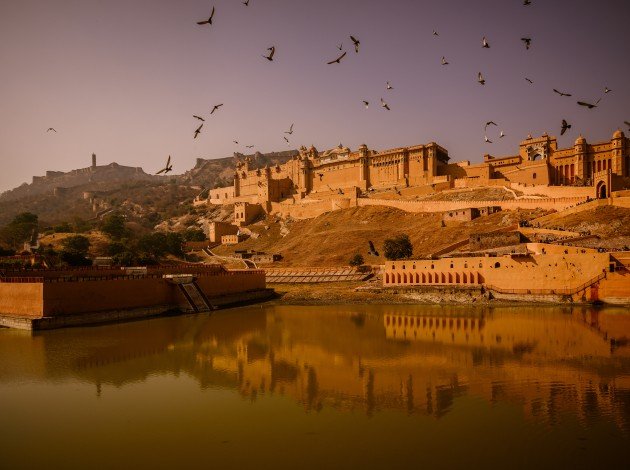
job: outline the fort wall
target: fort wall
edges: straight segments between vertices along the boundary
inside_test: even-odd
[[[20,316],[39,317],[43,315],[43,284],[34,280],[31,282],[9,283],[0,283],[0,313],[13,313]],[[23,280],[29,281],[27,278]]]

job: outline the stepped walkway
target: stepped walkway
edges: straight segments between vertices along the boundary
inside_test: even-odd
[[[310,268],[265,268],[266,278],[266,283],[314,283],[337,282],[362,281],[366,280],[372,276],[372,272],[359,272],[356,268],[344,267],[320,268]]]

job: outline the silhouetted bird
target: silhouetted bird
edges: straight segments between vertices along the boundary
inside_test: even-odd
[[[578,101],[577,104],[581,106],[586,107],[589,109],[591,109],[597,107],[597,104],[591,104],[586,102]],[[599,100],[598,101],[599,103]]]
[[[390,108],[389,106],[381,97],[381,103],[382,107],[388,110],[389,112]]]
[[[50,127],[49,127],[46,132],[54,131],[56,134],[57,132],[54,128]]]
[[[196,139],[198,135],[199,135],[204,124],[203,123],[195,130],[194,135],[194,139]]]
[[[370,108],[369,107],[369,102],[364,100],[363,99],[363,103],[366,109]]]
[[[369,254],[376,256],[379,256],[379,254],[377,250],[375,248],[374,243],[370,240],[368,241],[369,245]]]
[[[289,144],[289,139],[285,136],[283,136],[284,140]]]
[[[481,85],[485,85],[485,81],[486,82],[481,73],[480,71],[478,74],[478,80],[477,80]]]
[[[262,55],[264,56],[263,57],[270,61],[273,61],[273,57],[275,53],[275,46],[273,46],[267,49],[271,53],[267,56]]]
[[[435,30],[433,30],[433,35],[435,36],[439,36],[439,33]]]
[[[217,104],[219,105],[215,105],[212,110],[210,114],[215,114],[213,113],[219,109],[219,108],[223,106],[223,104]]]
[[[388,80],[386,83],[386,89],[388,90],[392,90],[393,88]]]
[[[630,122],[628,121],[624,121],[624,124],[629,127],[629,131],[630,129]]]
[[[521,37],[521,41],[523,41],[527,50],[531,49],[530,48],[531,42],[531,38],[527,37],[523,37],[522,39]]]
[[[205,121],[205,119],[199,116],[195,115],[193,115],[193,117],[201,121]]]
[[[569,93],[565,93],[560,91],[556,89],[553,89],[553,91],[561,96],[571,97],[573,95]]]
[[[350,38],[353,43],[355,48],[355,52],[358,53],[359,51],[360,41],[353,36],[350,36]]]
[[[606,94],[610,92],[612,92],[612,90],[607,87],[605,87],[604,93]]]
[[[342,59],[347,55],[347,52],[343,52],[339,57],[334,60],[327,62],[328,65],[336,63],[339,64]]]
[[[341,43],[337,46],[340,51],[343,50],[343,43]]]
[[[237,145],[239,144],[239,142],[235,140],[232,142]]]
[[[569,125],[565,119],[563,119],[562,122],[561,131],[561,135],[564,135],[565,132],[572,127],[570,124]]]
[[[171,171],[172,171],[172,165],[170,164],[171,160],[171,156],[169,154],[165,167],[157,172],[156,175],[160,174],[165,173],[165,174]]]
[[[247,145],[246,148],[250,148],[250,149],[254,147],[254,145]]]
[[[486,122],[486,123],[484,127],[484,131],[488,129],[486,128],[491,125],[497,126],[497,124],[493,121],[490,121]]]
[[[484,136],[484,141],[487,143],[494,143],[486,136]]]
[[[448,65],[449,63],[450,62],[446,61],[445,57],[443,56],[441,60],[441,65]]]
[[[293,132],[294,123],[292,123],[290,127],[289,131],[286,131],[283,133],[291,135]]]
[[[531,5],[531,1],[529,0],[524,0],[523,3],[524,6],[528,6]]]
[[[490,48],[490,46],[485,36],[482,39],[482,47],[485,48]]]
[[[248,6],[250,2],[250,0],[247,0],[241,3],[244,4],[246,6]]]
[[[503,131],[501,131],[499,137],[500,138],[506,137],[505,136],[505,135]]]
[[[215,7],[213,6],[211,14],[207,21],[205,20],[197,22],[198,25],[203,25],[207,24],[212,25],[213,18],[215,13]]]
[[[525,76],[525,80],[529,82],[531,84],[533,84],[533,81],[530,79],[526,77]]]

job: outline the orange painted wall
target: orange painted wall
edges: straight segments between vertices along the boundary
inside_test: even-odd
[[[43,307],[42,283],[0,283],[0,314],[13,314],[21,316],[34,317],[42,317]]]

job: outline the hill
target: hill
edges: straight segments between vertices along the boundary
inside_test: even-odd
[[[247,228],[259,235],[257,239],[251,238],[233,247],[222,246],[212,250],[218,255],[228,255],[236,250],[252,249],[272,253],[279,253],[284,257],[281,265],[294,266],[309,266],[346,265],[351,256],[356,253],[362,254],[367,264],[382,264],[385,260],[382,254],[382,247],[385,239],[399,233],[405,233],[409,236],[414,247],[414,256],[419,257],[425,256],[443,247],[467,237],[472,233],[487,231],[517,223],[520,219],[527,219],[541,214],[533,211],[500,212],[468,222],[450,224],[443,228],[440,213],[415,214],[388,207],[370,206],[371,207],[352,208],[328,213],[312,219],[289,222],[268,218]],[[368,255],[369,241],[372,241],[379,252],[380,257]],[[288,229],[288,235],[282,236]]]

